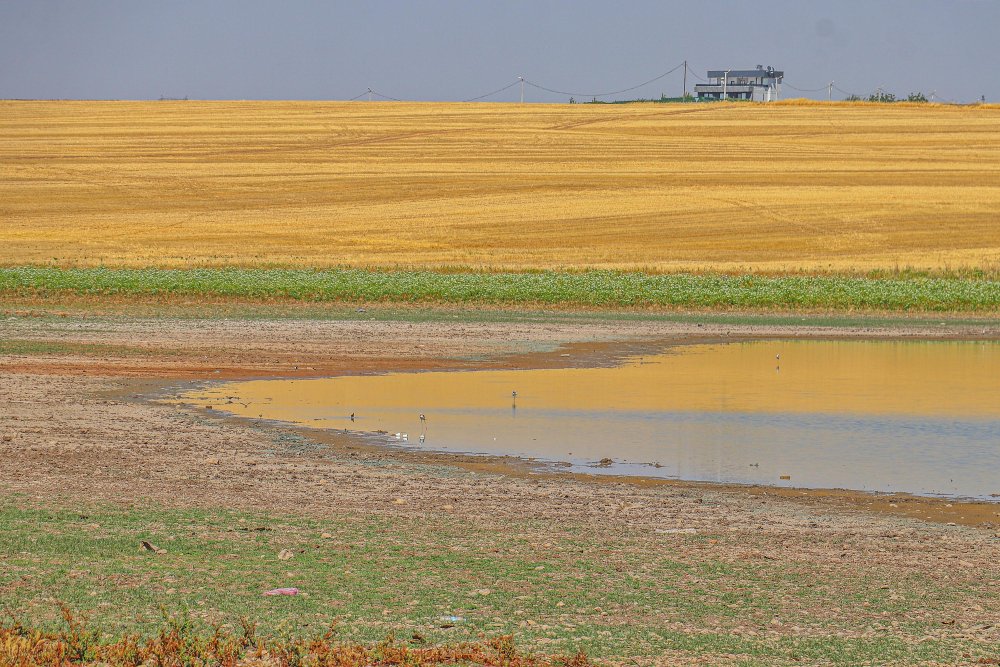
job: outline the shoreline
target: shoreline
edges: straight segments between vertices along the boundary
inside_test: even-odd
[[[622,485],[651,489],[660,487],[742,494],[751,497],[777,497],[814,507],[856,509],[882,515],[912,518],[930,522],[990,529],[1000,527],[1000,493],[995,500],[960,497],[924,495],[906,492],[872,491],[844,488],[818,488],[671,478],[662,478],[640,475],[598,474],[566,469],[566,465],[559,462],[521,456],[422,449],[397,443],[382,433],[316,428],[270,419],[261,420],[232,414],[223,410],[200,407],[191,402],[146,395],[142,400],[184,407],[217,421],[241,425],[264,423],[276,430],[297,435],[329,448],[336,455],[348,455],[352,452],[364,452],[370,455],[383,456],[410,464],[451,466],[470,472],[502,475],[507,477],[556,481],[569,480],[594,485]],[[176,384],[169,393],[176,393]]]
[[[519,370],[615,366],[627,358],[677,346],[759,340],[884,340],[971,341],[1000,339],[1000,322],[988,329],[965,325],[891,327],[730,324],[679,322],[622,322],[595,320],[581,328],[576,322],[399,322],[407,331],[401,333],[387,320],[301,320],[257,321],[258,330],[248,335],[253,344],[277,356],[264,363],[250,351],[245,358],[226,348],[226,338],[252,320],[199,320],[189,340],[180,332],[191,323],[175,318],[103,318],[100,324],[71,315],[52,318],[12,318],[0,323],[0,333],[45,344],[79,346],[71,353],[0,355],[0,370],[17,375],[104,378],[123,384],[110,398],[150,404],[163,403],[166,394],[174,405],[180,388],[209,382],[291,378],[301,379],[400,372],[483,370]],[[360,451],[419,464],[450,465],[467,470],[502,474],[519,478],[566,479],[598,485],[626,484],[641,488],[664,486],[786,498],[828,507],[859,508],[881,514],[984,527],[1000,526],[1000,504],[990,501],[842,489],[815,489],[612,475],[560,470],[557,462],[532,461],[518,457],[414,450],[371,443],[377,434],[346,434],[277,423],[274,428],[320,442],[341,454]],[[138,335],[145,338],[140,357],[130,354],[111,354],[124,340]],[[245,419],[191,405],[186,408],[217,422],[236,424]],[[292,356],[275,352],[295,330],[301,334]],[[352,342],[376,335],[371,348],[351,351]]]

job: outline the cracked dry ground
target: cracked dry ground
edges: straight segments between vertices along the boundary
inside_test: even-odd
[[[741,616],[707,614],[692,620],[670,606],[636,609],[612,599],[595,611],[609,625],[634,623],[687,634],[716,633],[758,638],[803,637],[874,638],[889,636],[908,642],[955,639],[990,654],[1000,642],[1000,537],[989,506],[967,507],[981,518],[967,526],[876,512],[854,498],[692,484],[648,484],[591,480],[578,476],[539,474],[500,462],[387,451],[355,441],[327,437],[320,440],[271,424],[241,421],[148,399],[172,395],[182,378],[200,377],[223,365],[231,376],[257,374],[264,362],[277,374],[294,366],[359,371],[417,367],[528,366],[559,357],[559,343],[593,351],[590,362],[601,363],[610,358],[597,352],[606,341],[624,337],[636,344],[707,335],[769,335],[766,331],[729,328],[726,332],[671,325],[464,325],[318,322],[254,324],[119,321],[115,324],[8,322],[5,334],[27,340],[107,346],[97,352],[0,358],[0,492],[22,504],[67,507],[78,503],[235,509],[310,517],[353,516],[400,517],[426,524],[462,521],[478,536],[478,548],[489,552],[513,534],[558,559],[556,538],[581,529],[616,571],[656,587],[642,572],[642,559],[665,556],[679,563],[713,562],[761,568],[766,574],[746,589],[737,578],[728,583],[742,595],[770,599],[760,612]],[[671,583],[670,593],[724,602],[724,594],[688,570]],[[678,651],[638,662],[726,664],[727,657]],[[142,364],[107,352],[126,342],[143,349]],[[241,352],[229,354],[228,337],[239,334]],[[143,368],[143,378],[122,378],[128,368]],[[942,511],[943,503],[928,501],[925,510]],[[696,529],[695,536],[672,529]]]

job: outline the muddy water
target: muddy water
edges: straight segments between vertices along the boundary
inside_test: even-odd
[[[514,455],[564,463],[570,468],[591,472],[820,488],[844,488],[983,498],[1000,493],[1000,342],[757,341],[731,344],[680,346],[612,368],[517,371],[434,372],[308,380],[269,380],[226,384],[187,397],[239,415],[288,421],[321,428],[388,432],[390,440],[404,445],[447,451]]]

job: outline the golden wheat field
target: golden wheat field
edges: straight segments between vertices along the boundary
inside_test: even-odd
[[[53,264],[64,266],[370,266],[512,268],[613,268],[653,270],[848,271],[897,268],[946,269],[1000,267],[1000,108],[925,105],[731,104],[538,105],[434,103],[210,102],[52,102],[0,101],[0,265]]]

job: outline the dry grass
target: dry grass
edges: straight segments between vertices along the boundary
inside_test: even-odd
[[[156,635],[151,637],[128,635],[114,639],[103,637],[99,630],[89,627],[64,606],[63,613],[67,627],[59,632],[33,629],[14,622],[0,622],[0,664],[10,667],[101,665],[108,667],[136,667],[140,665],[201,665],[273,667],[376,667],[382,665],[408,665],[412,667],[430,667],[444,665],[461,665],[472,667],[591,667],[592,663],[582,653],[575,656],[537,656],[521,653],[510,636],[474,643],[435,647],[420,647],[426,641],[417,632],[407,641],[398,642],[392,637],[372,646],[337,641],[334,626],[326,634],[310,639],[258,638],[255,623],[243,619],[240,632],[227,631],[217,627],[210,633],[199,633],[186,618],[169,617]]]
[[[926,270],[1000,267],[1000,238],[995,219],[1000,206],[1000,108],[959,108],[934,105],[545,105],[269,102],[0,102],[0,266],[53,263],[64,266],[372,266],[508,268],[613,268],[664,271],[686,270],[847,272],[909,267]]]

